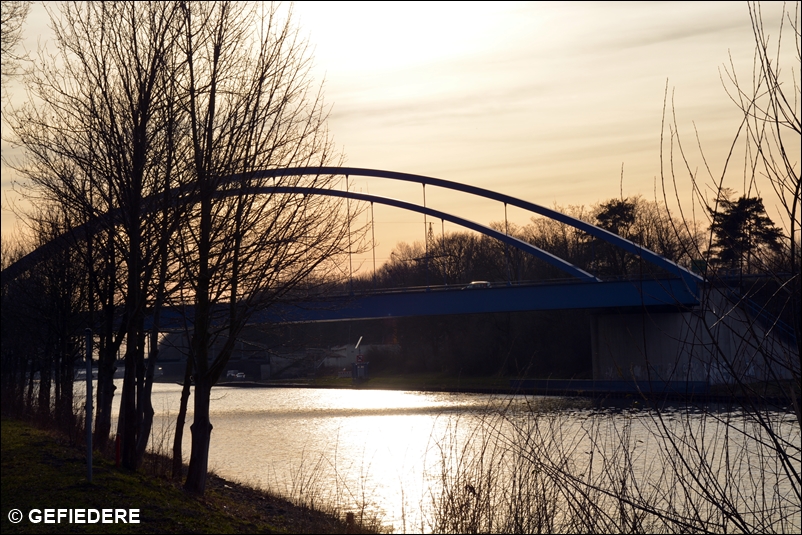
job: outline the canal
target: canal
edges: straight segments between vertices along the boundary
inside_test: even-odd
[[[649,503],[663,508],[676,518],[689,517],[715,531],[759,526],[770,531],[797,531],[800,526],[799,484],[772,447],[772,437],[778,437],[799,464],[800,430],[791,412],[769,411],[756,421],[768,419],[770,425],[756,426],[754,416],[727,406],[667,407],[657,413],[629,401],[618,407],[598,408],[583,398],[570,398],[374,390],[218,387],[212,391],[210,469],[224,478],[267,489],[308,504],[377,519],[396,532],[548,530],[552,531],[646,529],[673,531],[662,515],[646,514],[622,504]],[[153,389],[154,422],[152,450],[170,452],[181,386],[159,382]],[[184,458],[189,459],[191,407],[184,442]],[[743,526],[727,517],[729,506],[744,516]]]

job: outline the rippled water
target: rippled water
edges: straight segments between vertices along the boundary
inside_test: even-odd
[[[365,506],[399,531],[421,523],[420,510],[426,506],[427,470],[436,468],[439,458],[437,445],[458,417],[476,418],[496,405],[503,409],[505,402],[484,395],[368,390],[335,390],[288,388],[218,388],[213,391],[211,417],[213,428],[209,467],[221,476],[295,496],[338,505],[341,510],[356,510]],[[171,432],[180,398],[180,385],[158,384],[154,386],[153,404],[158,416],[154,428],[154,439]],[[184,444],[185,458],[189,456],[188,428]]]
[[[653,426],[681,431],[689,429],[707,448],[716,463],[724,455],[722,444],[742,444],[750,430],[739,430],[737,413],[723,412],[724,417],[697,418],[686,410],[668,411],[660,422],[648,411],[611,410],[601,414],[585,400],[570,398],[502,397],[474,394],[427,393],[402,391],[283,388],[218,388],[212,391],[211,418],[213,427],[209,467],[221,476],[278,492],[311,503],[336,506],[340,511],[364,511],[379,516],[384,524],[398,531],[431,531],[437,527],[432,518],[434,501],[442,494],[445,464],[455,473],[464,468],[458,464],[485,453],[490,446],[498,457],[517,448],[525,452],[527,441],[546,433],[570,460],[572,470],[582,474],[600,470],[601,450],[623,452],[631,461],[635,477],[657,477],[654,484],[661,485],[662,459]],[[173,384],[155,384],[152,402],[157,413],[152,442],[157,450],[161,439],[169,451],[181,387]],[[788,415],[777,415],[785,434],[799,452],[799,431]],[[749,447],[738,449],[734,465],[747,474],[751,471]],[[189,457],[189,425],[184,440],[185,460]],[[532,413],[545,415],[533,424]],[[461,489],[471,485],[460,481]]]

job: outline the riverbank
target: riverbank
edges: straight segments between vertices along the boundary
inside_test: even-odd
[[[388,374],[386,375],[374,375],[367,379],[355,381],[350,378],[339,378],[335,376],[326,375],[305,379],[271,380],[232,380],[219,382],[217,386],[240,387],[267,387],[367,389],[442,392],[476,393],[491,394],[511,394],[510,379],[505,376],[489,376],[463,377],[444,374]]]
[[[728,384],[710,385],[705,382],[594,381],[590,379],[524,379],[507,376],[458,376],[434,374],[378,374],[366,379],[355,380],[328,375],[305,379],[271,380],[234,380],[217,383],[219,387],[262,388],[267,387],[395,390],[510,395],[519,394],[566,397],[584,397],[602,402],[606,400],[650,400],[654,402],[725,403],[765,403],[782,407],[793,405],[786,394],[793,391],[791,381],[779,381],[772,383],[755,383],[738,386]]]
[[[2,522],[0,526],[2,533],[354,533],[362,532],[358,526],[348,526],[332,514],[298,506],[279,497],[210,475],[205,496],[197,497],[187,494],[177,485],[165,478],[147,474],[145,469],[135,474],[115,468],[114,463],[96,453],[93,465],[93,483],[87,483],[85,451],[62,435],[37,428],[28,423],[2,418]],[[138,509],[138,523],[115,523],[69,524],[66,517],[59,523],[32,523],[29,516],[34,509],[44,510],[49,508],[81,510]],[[22,512],[21,522],[13,523],[13,509]]]

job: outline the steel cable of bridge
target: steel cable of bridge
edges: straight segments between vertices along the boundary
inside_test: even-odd
[[[348,244],[349,266],[349,291],[353,293],[353,283],[352,260],[352,248],[350,228],[350,197],[346,196],[347,214],[348,236]],[[346,188],[346,192],[350,191],[349,190],[349,179],[348,175],[345,175]]]
[[[441,232],[442,250],[441,254],[443,269],[442,268],[443,273],[443,277],[444,285],[447,285],[445,264],[446,260],[445,238],[444,237],[444,221],[441,217]]]
[[[598,278],[576,266],[546,251],[524,241],[478,223],[445,212],[395,199],[386,197],[340,190],[305,187],[279,186],[275,187],[259,187],[247,188],[247,194],[297,194],[330,196],[378,203],[443,219],[464,227],[500,240],[541,259],[576,278],[590,282],[601,282]],[[232,196],[239,194],[241,190],[227,190],[216,193],[220,197]]]
[[[427,217],[424,211],[424,246],[425,248],[424,265],[426,277],[426,283],[427,289],[429,286],[429,262],[428,245],[427,222]],[[423,200],[423,207],[426,208],[426,195],[425,186],[426,184],[422,182]]]
[[[376,268],[375,245],[376,247],[375,240],[374,213],[374,204],[371,200],[370,206],[371,212],[371,223],[372,245],[373,271],[373,285],[375,289],[376,283]]]
[[[511,265],[508,245],[505,241],[505,253],[507,268],[508,281],[508,285],[511,285]],[[504,205],[505,225],[505,234],[509,237],[509,230],[507,214],[507,204],[505,201]]]
[[[549,218],[576,228],[636,255],[682,279],[691,287],[703,281],[702,277],[646,248],[613,233],[589,223],[548,208],[521,199],[482,188],[427,176],[373,169],[346,167],[306,167],[300,168],[273,169],[248,173],[249,178],[259,178],[273,176],[335,175],[350,175],[412,182],[432,185],[506,203]],[[244,174],[229,176],[230,181],[242,179]]]

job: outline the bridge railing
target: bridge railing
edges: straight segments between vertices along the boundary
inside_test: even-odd
[[[587,281],[570,277],[533,280],[507,281],[481,281],[487,282],[487,286],[473,286],[471,282],[407,286],[377,287],[360,287],[351,289],[347,288],[348,283],[342,283],[342,287],[333,295],[352,295],[356,296],[427,292],[453,291],[458,290],[480,291],[484,289],[489,289],[515,287],[530,287],[556,285],[566,285],[587,284]],[[681,278],[670,274],[655,274],[647,277],[641,277],[637,275],[624,275],[606,278],[603,282],[613,283],[618,282],[631,282],[635,283],[642,280],[657,281],[675,281]]]

